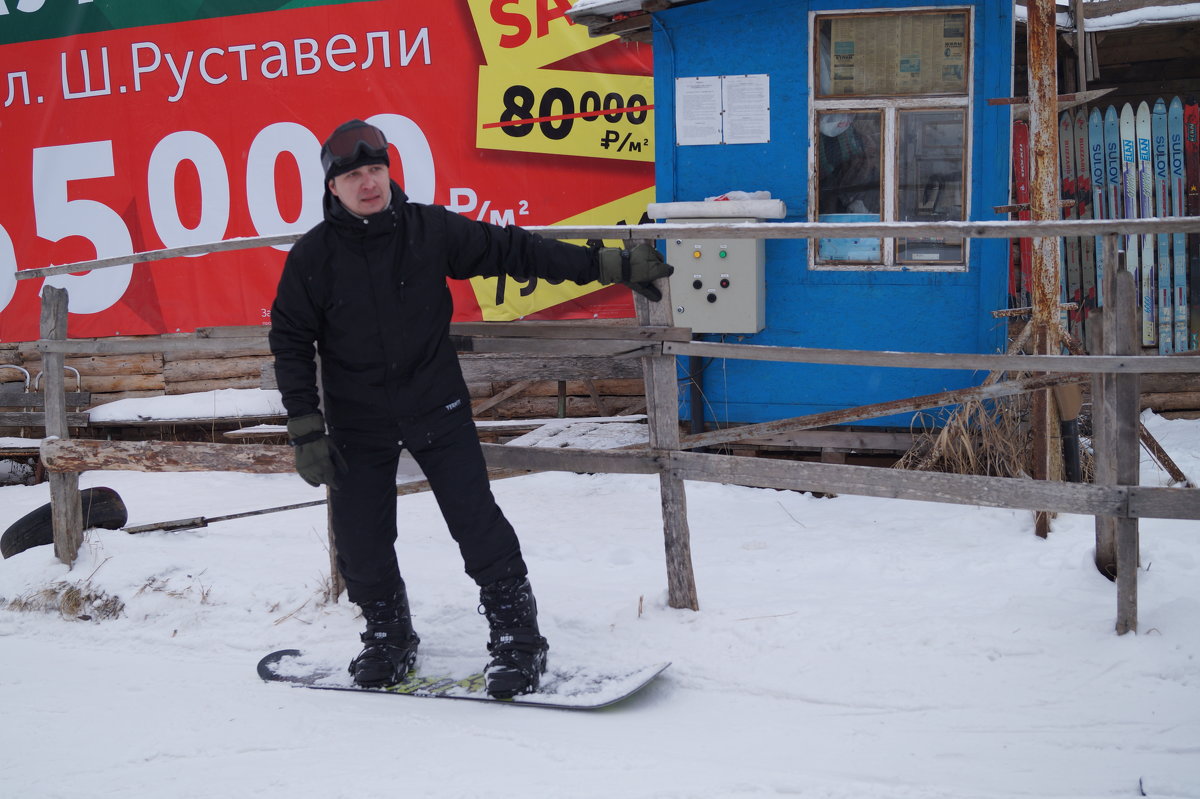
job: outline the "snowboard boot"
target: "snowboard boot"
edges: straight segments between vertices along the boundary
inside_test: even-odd
[[[490,638],[487,648],[492,657],[484,671],[487,693],[494,698],[507,699],[517,695],[535,692],[546,669],[548,643],[538,632],[536,604],[529,581],[524,577],[513,577],[494,582],[482,588],[480,594],[480,612],[487,618],[490,629]]]
[[[420,639],[413,630],[406,592],[403,584],[392,599],[359,603],[368,627],[359,637],[365,646],[358,656],[350,663],[349,670],[356,684],[365,687],[386,687],[403,681],[415,660]]]

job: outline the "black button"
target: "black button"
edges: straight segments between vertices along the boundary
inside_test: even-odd
[[[710,303],[715,303],[717,300],[717,296],[715,292],[710,292],[707,296],[707,301]]]
[[[704,285],[700,279],[695,279],[692,284],[693,288],[697,290],[701,289]]]

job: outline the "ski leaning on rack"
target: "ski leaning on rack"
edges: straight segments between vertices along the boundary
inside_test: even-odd
[[[1185,166],[1185,211],[1188,216],[1200,216],[1200,107],[1195,98],[1189,98],[1184,108],[1184,144]],[[1187,253],[1190,315],[1189,324],[1189,349],[1200,349],[1200,234],[1188,234]]]
[[[1032,218],[1029,208],[1030,194],[1030,144],[1028,123],[1022,120],[1013,124],[1013,201],[1018,206],[1017,219],[1026,222]],[[1031,304],[1032,270],[1032,241],[1028,238],[1020,238],[1010,248],[1010,263],[1016,260],[1019,270],[1011,270],[1010,279],[1014,284],[1019,274],[1019,283],[1010,292],[1013,296],[1011,307],[1026,307]]]
[[[1182,102],[1178,96],[1171,100],[1167,114],[1169,207],[1171,216],[1180,217],[1184,216],[1185,172],[1183,147],[1184,131]],[[1188,350],[1189,311],[1188,304],[1186,234],[1177,231],[1171,235],[1172,272],[1173,351],[1180,352]]]
[[[1090,166],[1092,216],[1098,219],[1111,218],[1107,206],[1107,172],[1105,158],[1104,122],[1100,110],[1093,108],[1088,115],[1088,162]],[[1095,236],[1092,242],[1095,262],[1095,294],[1092,299],[1094,307],[1101,306],[1101,287],[1103,283],[1104,265],[1102,236]]]
[[[1080,256],[1080,238],[1071,236],[1060,239],[1064,266],[1061,296],[1063,302],[1076,304],[1076,309],[1067,312],[1068,328],[1072,336],[1081,340],[1082,298]],[[1076,180],[1073,114],[1068,111],[1060,114],[1059,127],[1059,150],[1062,180],[1061,195],[1063,220],[1074,220],[1078,218],[1076,204]]]
[[[1139,217],[1139,182],[1136,136],[1136,120],[1135,113],[1131,105],[1127,103],[1121,109],[1119,120],[1119,131],[1121,144],[1123,201],[1122,203],[1123,217],[1127,219],[1135,219]],[[1128,234],[1125,239],[1126,269],[1132,273],[1138,286],[1141,284],[1140,237],[1136,234]],[[1139,293],[1139,310],[1142,305]]]
[[[343,665],[335,666],[311,659],[299,650],[285,649],[268,654],[259,661],[257,671],[260,678],[269,682],[282,682],[311,689],[471,701],[570,710],[594,710],[622,702],[643,689],[662,673],[670,664],[662,663],[635,668],[602,670],[588,667],[555,667],[552,662],[537,692],[508,699],[496,699],[484,693],[484,675],[480,673],[458,673],[451,667],[441,668],[422,655],[418,669],[399,684],[386,688],[365,688],[353,684]]]
[[[1155,235],[1156,242],[1157,286],[1156,292],[1158,349],[1160,354],[1170,354],[1173,350],[1173,318],[1172,273],[1170,249],[1170,235],[1163,233]],[[1160,97],[1154,104],[1151,115],[1151,128],[1154,181],[1154,205],[1157,217],[1165,217],[1170,214],[1168,137],[1167,128],[1167,106]]]
[[[1076,175],[1076,215],[1079,220],[1092,219],[1094,215],[1092,180],[1093,173],[1090,154],[1088,117],[1084,108],[1080,107],[1075,113],[1073,119],[1073,140]],[[1081,279],[1081,303],[1079,311],[1080,329],[1080,341],[1086,341],[1086,327],[1088,319],[1096,305],[1096,295],[1097,275],[1095,237],[1084,236],[1079,238]]]
[[[1138,202],[1139,218],[1151,218],[1155,217],[1154,194],[1154,172],[1150,108],[1144,100],[1138,106],[1135,125],[1137,146]],[[1154,255],[1155,235],[1148,234],[1141,237],[1140,270],[1142,345],[1153,346],[1157,342],[1156,293],[1156,276]]]
[[[1106,174],[1105,193],[1105,213],[1107,219],[1118,219],[1123,217],[1124,199],[1122,185],[1122,170],[1121,139],[1118,112],[1115,106],[1109,106],[1104,115],[1104,158]],[[1104,306],[1103,281],[1098,278],[1098,305]]]

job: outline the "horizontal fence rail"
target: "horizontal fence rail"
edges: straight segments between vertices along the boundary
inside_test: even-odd
[[[590,473],[651,474],[672,473],[683,479],[772,489],[814,491],[956,504],[1132,518],[1200,519],[1200,492],[1196,489],[1101,485],[885,469],[873,467],[828,464],[658,450],[604,450],[513,447],[497,444],[482,444],[488,466],[510,469]],[[147,441],[131,442],[47,438],[41,445],[41,459],[49,471],[125,470],[147,472],[229,471],[251,473],[291,473],[295,460],[290,446]]]
[[[656,224],[628,226],[531,226],[526,229],[547,238],[564,239],[639,240],[681,237],[700,238],[725,238],[733,234],[738,237],[756,239],[941,237],[958,238],[1034,238],[1120,234],[1200,233],[1200,217],[1160,217],[1139,220],[976,221],[926,223],[908,222],[837,223],[811,222],[795,223],[779,222]],[[292,244],[302,236],[302,232],[260,237],[250,237],[150,251],[68,264],[19,270],[14,274],[19,281],[62,274],[82,272],[134,263],[145,263],[195,255]]]

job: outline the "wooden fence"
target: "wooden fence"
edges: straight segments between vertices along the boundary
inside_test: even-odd
[[[1116,568],[1118,634],[1137,629],[1138,518],[1200,519],[1200,489],[1139,486],[1138,374],[1200,373],[1200,359],[1137,355],[1133,275],[1123,270],[1107,270],[1104,355],[1024,355],[879,352],[737,345],[692,341],[689,330],[673,327],[669,287],[662,280],[663,302],[650,304],[638,296],[639,327],[597,327],[582,323],[488,323],[466,330],[473,352],[602,356],[641,360],[649,425],[649,447],[623,450],[542,449],[484,445],[489,465],[509,469],[658,474],[660,485],[670,606],[699,609],[691,558],[684,482],[692,480],[768,488],[801,490],[1092,515],[1097,519],[1097,564]],[[874,467],[785,461],[691,452],[704,445],[761,435],[763,425],[752,425],[684,438],[680,434],[676,357],[697,356],[870,366],[1034,372],[1036,377],[967,390],[983,397],[1047,391],[1054,383],[1092,378],[1097,469],[1094,484],[879,469]],[[80,515],[76,473],[87,469],[210,470],[289,472],[294,464],[287,446],[145,442],[71,441],[63,423],[49,421],[41,458],[51,474],[56,555],[72,564],[80,543]],[[609,228],[538,228],[538,233],[559,238],[641,239],[675,235],[718,237],[735,234],[749,238],[859,236],[875,238],[894,236],[1052,237],[1066,235],[1104,235],[1109,256],[1116,256],[1120,233],[1200,232],[1200,218],[1139,221],[823,224],[661,225]],[[45,288],[41,350],[48,368],[47,411],[62,409],[63,379],[53,360],[67,353],[132,352],[131,342],[74,342],[65,339],[65,292]],[[938,407],[964,399],[941,394],[901,401],[910,410]],[[812,417],[770,423],[773,433],[814,426]],[[49,268],[74,273],[106,262]],[[264,246],[275,241],[263,239],[243,246]]]

